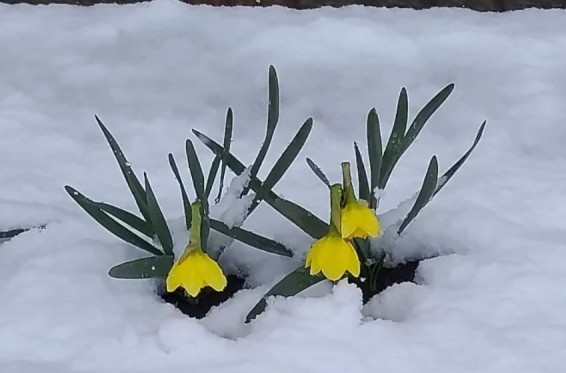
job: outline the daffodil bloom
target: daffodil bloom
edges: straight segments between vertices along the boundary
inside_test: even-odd
[[[348,239],[357,238],[365,238],[378,236],[383,233],[378,219],[374,211],[369,208],[367,202],[363,200],[357,200],[354,198],[346,202],[346,206],[342,209],[341,218],[341,236]]]
[[[383,234],[379,220],[375,212],[368,207],[368,203],[363,200],[357,200],[353,190],[350,173],[349,163],[342,163],[343,170],[345,202],[341,212],[341,217],[340,232],[342,237],[347,239],[360,238],[365,238],[378,236]]]
[[[202,250],[201,243],[201,205],[199,201],[192,203],[192,214],[191,231],[189,243],[181,257],[174,263],[168,274],[166,281],[166,287],[168,292],[173,292],[179,287],[184,288],[190,296],[196,297],[204,287],[209,286],[217,291],[222,291],[227,285],[227,281],[220,266]]]
[[[325,277],[334,281],[339,280],[348,271],[353,277],[358,277],[360,273],[360,262],[356,251],[351,242],[343,238],[339,232],[340,228],[340,207],[342,196],[342,188],[340,184],[331,185],[331,220],[329,229],[327,234],[312,244],[305,261],[305,268],[310,268],[310,274],[314,275],[322,272]]]
[[[305,267],[310,267],[310,274],[315,275],[322,271],[323,275],[330,280],[336,281],[343,277],[347,270],[353,277],[358,277],[360,273],[360,263],[356,252],[352,244],[341,237],[336,228],[332,226],[327,234],[313,244],[306,258]]]
[[[219,265],[211,258],[199,248],[193,248],[183,259],[175,262],[168,275],[166,282],[167,291],[172,292],[179,287],[184,288],[191,297],[196,297],[204,287],[209,286],[217,291],[221,291],[227,286],[227,281]]]

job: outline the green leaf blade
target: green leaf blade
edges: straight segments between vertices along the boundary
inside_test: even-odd
[[[282,256],[291,257],[293,256],[293,252],[280,243],[270,239],[238,227],[229,227],[224,223],[210,218],[210,227],[216,231],[237,240],[255,248],[266,252]]]
[[[271,206],[277,211],[302,230],[313,238],[321,238],[328,230],[328,225],[309,211],[291,201],[282,199],[275,193],[271,190],[264,198],[265,202]],[[195,130],[192,130],[196,137],[215,154],[222,154],[223,147],[205,135]],[[231,154],[229,154],[227,165],[237,175],[241,175],[245,170],[244,164]],[[254,192],[258,193],[262,185],[258,178],[256,177],[250,179],[249,185]]]
[[[370,174],[371,184],[368,185],[366,180],[365,184],[369,190],[365,200],[369,202],[371,208],[373,209],[377,208],[377,201],[374,190],[380,185],[380,177],[383,160],[383,154],[381,134],[379,119],[376,109],[374,107],[368,114],[366,131],[367,135],[367,139],[368,155],[370,163]],[[364,176],[360,174],[361,170],[359,164],[364,169],[363,172],[365,173],[365,169],[359,149],[357,149],[357,145],[355,145],[356,153],[356,160],[358,167],[358,175],[359,179]],[[364,178],[367,180],[367,173]],[[360,194],[362,191],[361,186],[360,188]],[[364,195],[365,193],[365,185],[364,187]]]
[[[100,202],[96,202],[92,201],[93,206],[97,207],[106,213],[123,222],[149,238],[153,238],[153,231],[149,224],[142,219],[135,215],[127,211],[106,203]]]
[[[438,181],[436,189],[434,192],[433,196],[437,194],[446,184],[458,170],[465,162],[474,150],[478,144],[483,134],[486,125],[486,121],[484,121],[477,132],[476,136],[472,145],[464,155],[448,170],[444,173]]]
[[[247,315],[246,319],[246,323],[248,323],[254,319],[265,310],[267,303],[267,298],[271,296],[282,296],[287,297],[296,295],[302,291],[324,280],[325,278],[319,275],[315,276],[311,276],[308,269],[300,267],[290,273],[269,290]]]
[[[122,173],[138,207],[140,212],[148,223],[151,222],[146,200],[146,194],[141,184],[133,171],[122,150],[113,136],[107,128],[97,116],[94,116],[105,137],[118,163]]]
[[[268,194],[287,171],[302,149],[312,129],[313,123],[312,119],[308,118],[300,128],[290,143],[283,152],[276,162],[263,183],[261,188],[257,193],[256,197],[250,207],[249,212],[253,211],[262,199]]]
[[[328,224],[324,222],[309,211],[291,201],[277,197],[273,200],[266,198],[266,202],[270,204],[273,208],[303,231],[313,238],[318,239],[323,237],[328,232],[329,226]]]
[[[123,263],[120,264],[111,268],[108,273],[111,277],[118,279],[141,279],[166,278],[173,264],[174,260],[173,256],[165,255],[144,258]]]
[[[307,165],[308,165],[318,179],[330,189],[331,185],[327,177],[321,169],[312,159],[308,158],[306,158]]]
[[[438,164],[436,156],[433,156],[430,162],[419,193],[413,206],[400,226],[397,232],[400,235],[406,228],[416,217],[419,213],[428,203],[431,199],[436,189],[438,178]]]
[[[409,147],[416,138],[428,120],[446,100],[452,92],[454,88],[454,84],[449,84],[438,93],[419,111],[408,130],[403,140],[401,155]]]
[[[99,208],[96,203],[83,195],[75,189],[69,186],[64,186],[67,192],[83,209],[89,215],[108,231],[124,241],[137,247],[154,255],[163,255],[162,252],[147,241],[135,234],[117,222]]]
[[[198,198],[201,202],[205,200],[205,185],[204,176],[201,165],[193,144],[191,140],[187,139],[186,142],[186,154],[188,162],[190,172],[194,187],[195,192]]]
[[[274,133],[278,123],[279,117],[279,85],[276,71],[274,67],[270,65],[269,70],[269,81],[268,96],[269,94],[268,111],[267,128],[264,141],[252,165],[250,172],[251,178],[256,177],[265,158],[272,141]],[[245,194],[248,190],[244,190]]]
[[[207,201],[209,197],[213,187],[214,182],[218,173],[219,167],[220,167],[221,157],[217,156],[213,159],[213,161],[208,174],[204,194]],[[221,191],[219,188],[219,193],[221,193]],[[218,196],[217,201],[219,201],[219,197]]]
[[[160,242],[164,252],[167,255],[173,255],[173,242],[171,234],[166,221],[151,186],[147,176],[144,172],[145,189],[147,194],[147,202],[153,228]]]
[[[403,144],[408,118],[408,96],[405,88],[403,87],[399,95],[396,113],[392,130],[387,143],[383,156],[378,185],[379,189],[384,189],[395,166],[403,151]]]
[[[190,230],[191,226],[192,217],[192,213],[191,204],[189,199],[183,182],[179,171],[174,158],[173,154],[169,153],[168,157],[170,166],[179,185],[181,193],[183,204],[184,213],[185,219],[185,223],[187,230]]]
[[[363,160],[359,149],[357,143],[354,142],[354,147],[358,180],[359,193],[358,191],[359,198],[369,202],[372,197],[370,190],[370,187],[367,174]],[[371,208],[375,208],[374,206],[370,206]]]
[[[206,251],[208,247],[208,240],[210,232],[210,228],[209,207],[207,201],[201,201],[201,242],[202,248]]]
[[[227,166],[227,162],[229,155],[230,151],[233,132],[233,112],[231,108],[228,108],[226,117],[224,137],[223,146],[223,150],[221,158],[222,163],[220,180],[219,189],[218,195],[216,199],[217,204],[220,200],[224,184],[225,175]]]

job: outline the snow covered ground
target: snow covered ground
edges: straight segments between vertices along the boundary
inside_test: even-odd
[[[192,7],[163,0],[130,6],[0,6],[0,229],[47,224],[45,230],[33,230],[0,245],[0,369],[1,373],[140,372],[378,372],[565,372],[566,320],[566,125],[566,12],[532,10],[502,14],[443,9],[420,11],[355,7],[297,12],[277,7],[266,9]],[[112,280],[105,274],[110,266],[143,254],[105,232],[75,205],[62,188],[68,183],[91,197],[132,209],[136,207],[92,115],[98,114],[114,134],[138,172],[148,171],[161,204],[170,220],[183,216],[178,189],[165,158],[170,150],[182,161],[184,142],[194,127],[220,140],[227,106],[235,110],[234,154],[251,163],[264,134],[268,64],[277,66],[281,89],[281,123],[266,165],[270,166],[304,120],[311,115],[316,124],[300,159],[310,156],[321,165],[331,179],[338,180],[340,160],[353,160],[352,141],[364,142],[365,116],[376,105],[386,134],[390,128],[400,87],[407,86],[412,115],[447,83],[455,82],[456,89],[397,167],[381,206],[386,211],[418,189],[431,154],[438,155],[442,172],[468,148],[481,121],[489,120],[484,138],[469,161],[407,231],[396,250],[401,259],[425,253],[448,254],[423,262],[418,270],[419,284],[403,284],[391,287],[362,308],[359,290],[346,284],[320,289],[319,297],[272,300],[267,311],[250,325],[242,325],[244,315],[268,287],[295,263],[234,244],[228,251],[250,274],[250,285],[261,287],[242,291],[200,322],[186,317],[156,296],[151,282]],[[275,189],[327,218],[327,193],[301,159]],[[268,207],[262,207],[250,217],[245,226],[286,243],[301,254],[307,250],[310,240]],[[200,155],[209,163],[211,154],[199,144]]]

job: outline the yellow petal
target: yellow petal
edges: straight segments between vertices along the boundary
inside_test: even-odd
[[[178,271],[178,267],[177,263],[174,263],[174,264],[170,270],[166,280],[166,286],[167,292],[172,292],[176,290],[180,285],[181,287],[181,282],[180,277]]]
[[[207,280],[208,285],[212,287],[215,291],[222,291],[227,285],[227,280],[222,271],[220,267],[216,262],[209,258],[208,259]]]
[[[315,275],[319,273],[321,270],[319,262],[318,257],[314,256],[311,256],[310,260],[308,265],[306,265],[307,269],[310,265],[310,273],[311,275]]]
[[[378,236],[381,232],[379,221],[374,211],[370,209],[364,204],[354,201],[356,202],[349,202],[342,211],[341,224],[341,237],[350,239],[355,238],[364,238]]]
[[[190,296],[195,297],[200,293],[201,289],[205,287],[205,285],[204,281],[196,276],[192,276],[191,280],[183,283],[183,286],[187,292]]]
[[[307,268],[311,266],[313,260],[314,244],[313,244],[309,250],[305,259],[305,268]]]
[[[344,263],[340,263],[338,258],[330,253],[327,249],[320,257],[321,269],[325,277],[330,280],[335,281],[339,280],[343,276],[345,272]]]
[[[323,251],[322,248],[319,257],[319,261],[322,272],[329,279],[335,281],[340,279],[345,274],[346,270],[349,265],[351,260],[350,256],[352,251],[354,250],[351,244],[338,236],[336,236],[327,240]]]
[[[347,205],[341,212],[341,225],[340,229],[342,238],[346,238],[351,237],[358,228],[351,216],[352,214],[352,210],[351,206]]]
[[[326,236],[316,241],[312,244],[305,261],[305,268],[310,267],[310,274],[315,275],[319,273],[321,269],[319,264],[318,255],[320,252],[320,248],[324,246],[324,241],[325,243]]]
[[[352,245],[350,244],[349,250],[347,254],[345,254],[349,257],[346,260],[346,268],[350,273],[353,277],[359,277],[360,271],[360,261],[358,257],[357,253]]]
[[[347,270],[355,277],[359,276],[360,270],[360,265],[356,251],[351,243],[343,239],[337,231],[332,229],[321,239],[313,243],[309,252],[306,257],[305,266],[307,269],[310,265],[310,271],[311,275],[317,274],[321,271],[327,279],[335,281],[343,277]]]
[[[184,253],[179,260],[175,262],[170,271],[166,280],[167,290],[170,293],[180,286],[184,288],[190,296],[196,297],[204,287],[211,286],[214,290],[219,291],[223,290],[227,286],[227,281],[219,265],[200,249],[195,249],[188,252]]]

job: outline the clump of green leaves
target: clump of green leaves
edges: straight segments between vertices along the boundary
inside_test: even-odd
[[[138,208],[138,213],[133,213],[107,203],[94,201],[70,186],[65,186],[66,191],[86,212],[102,226],[119,238],[150,254],[150,257],[125,262],[110,269],[109,275],[116,278],[138,279],[166,277],[174,261],[173,248],[173,241],[170,229],[151,186],[148,176],[144,173],[144,181],[143,185],[137,177],[116,140],[100,119],[95,118],[111,148],[125,180]],[[220,200],[222,193],[227,166],[231,168],[238,176],[244,172],[245,167],[229,153],[233,130],[233,110],[229,108],[226,117],[223,145],[217,144],[201,133],[194,131],[198,138],[216,153],[206,178],[192,140],[186,139],[185,148],[189,172],[193,185],[196,198],[202,201],[202,242],[207,242],[210,229],[263,251],[283,256],[292,257],[292,252],[280,243],[236,226],[230,227],[223,222],[209,217],[209,199],[219,172],[220,178],[216,203]],[[299,129],[295,136],[274,165],[264,182],[258,181],[257,176],[271,144],[279,119],[279,91],[277,74],[272,65],[269,70],[269,102],[266,137],[249,171],[250,181],[241,193],[240,197],[249,193],[250,189],[257,192],[248,208],[247,215],[253,212],[263,199],[273,203],[277,198],[271,190],[282,177],[294,161],[304,145],[312,128],[312,119],[307,119]],[[169,154],[168,161],[180,188],[187,230],[191,230],[191,203],[174,156]]]
[[[270,65],[269,76],[267,123],[265,137],[251,166],[247,167],[230,151],[234,125],[234,114],[231,108],[227,110],[223,142],[219,143],[193,128],[194,135],[215,154],[206,178],[192,140],[186,140],[185,152],[196,199],[202,201],[201,210],[202,220],[201,241],[206,244],[211,230],[267,252],[292,258],[292,252],[282,244],[237,226],[231,226],[209,217],[209,205],[213,189],[219,173],[218,193],[214,201],[219,202],[223,191],[226,172],[228,168],[237,176],[246,176],[248,180],[238,197],[250,196],[245,219],[264,201],[280,214],[314,239],[321,239],[329,229],[328,224],[303,207],[278,195],[273,190],[295,160],[306,142],[314,123],[310,117],[301,125],[290,143],[278,158],[264,180],[259,179],[258,174],[264,162],[279,123],[279,84],[275,68]],[[103,202],[95,202],[69,186],[65,187],[70,196],[93,218],[106,229],[124,241],[150,253],[149,257],[123,263],[109,269],[110,276],[118,278],[166,278],[174,260],[172,235],[146,174],[140,182],[113,136],[97,116],[96,119],[114,154],[139,211],[133,213]],[[407,91],[403,88],[400,93],[394,123],[388,140],[384,147],[377,110],[371,109],[368,114],[366,127],[367,143],[366,150],[369,163],[365,163],[359,146],[354,142],[354,153],[357,171],[359,198],[368,202],[370,208],[377,210],[381,191],[385,189],[398,161],[414,141],[430,118],[445,101],[455,87],[451,83],[433,97],[417,114],[409,125]],[[420,212],[446,184],[466,161],[481,139],[485,125],[485,121],[480,127],[473,144],[461,158],[439,177],[437,156],[431,158],[420,189],[408,202],[411,206],[402,219],[384,228],[385,232],[381,239],[354,239],[353,244],[361,263],[360,278],[349,278],[360,287],[366,298],[376,293],[379,276],[384,266],[387,252]],[[265,309],[267,296],[293,296],[323,280],[322,276],[311,276],[302,263],[269,290],[248,314],[246,320],[250,321]],[[191,203],[175,158],[169,153],[169,163],[180,189],[187,230],[191,229]],[[315,174],[328,186],[328,179],[314,161],[307,158],[307,162]]]
[[[71,186],[65,186],[66,191],[82,208],[88,214],[107,230],[124,241],[137,247],[153,256],[125,263],[112,268],[109,273],[112,277],[121,278],[161,278],[166,276],[173,263],[173,242],[170,230],[155,196],[148,177],[145,173],[143,186],[125,156],[118,143],[107,128],[98,117],[95,118],[101,129],[116,159],[125,180],[139,210],[139,215],[130,212],[108,203],[94,201],[87,197]]]
[[[264,141],[249,171],[249,181],[247,186],[241,193],[240,198],[251,192],[255,193],[254,198],[247,211],[248,215],[256,209],[260,202],[264,201],[308,234],[322,236],[325,232],[325,223],[300,206],[277,195],[273,190],[295,160],[305,143],[312,129],[313,123],[312,118],[308,118],[300,127],[290,143],[279,157],[264,181],[260,180],[257,175],[263,163],[279,121],[279,86],[275,67],[269,66],[269,99],[267,119],[267,127]],[[203,133],[193,129],[195,136],[219,158],[223,159],[226,166],[232,170],[236,175],[242,175],[247,169],[245,165],[227,149],[225,140],[223,146]]]
[[[366,131],[367,137],[367,153],[369,161],[369,175],[358,145],[354,143],[354,149],[358,175],[359,197],[367,201],[372,209],[377,209],[379,202],[378,193],[385,188],[397,162],[414,141],[429,119],[448,97],[455,86],[450,84],[433,97],[417,114],[408,128],[408,101],[406,89],[402,89],[399,97],[396,114],[392,130],[386,145],[383,150],[380,125],[376,109],[371,109],[368,115]],[[354,239],[354,245],[361,263],[361,274],[359,279],[350,278],[362,289],[365,299],[377,292],[377,282],[386,257],[386,245],[392,245],[419,213],[447,183],[464,163],[481,140],[486,121],[480,127],[473,143],[466,153],[441,176],[438,176],[438,162],[436,156],[431,157],[421,188],[412,199],[412,207],[403,219],[385,228],[384,236],[387,240]],[[301,265],[285,277],[264,295],[260,301],[247,316],[247,322],[254,318],[265,309],[267,297],[275,295],[292,296],[323,280],[323,276],[313,276]],[[301,208],[297,208],[305,219],[301,221],[301,227],[321,227],[320,229],[312,229],[304,230],[315,239],[320,238],[322,229],[321,221],[311,213]],[[328,181],[318,166],[308,158],[307,162],[315,174],[327,185]],[[289,218],[293,223],[297,220],[295,216]]]

